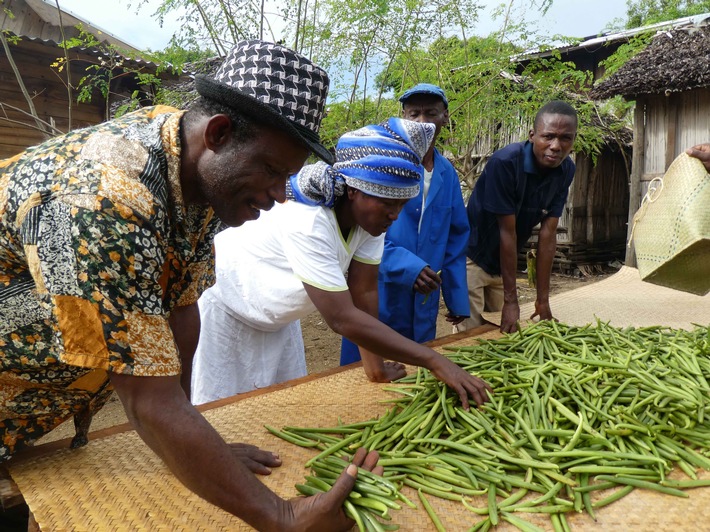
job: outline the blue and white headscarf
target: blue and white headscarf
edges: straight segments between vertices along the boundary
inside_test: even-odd
[[[306,166],[297,174],[292,176],[287,186],[287,197],[298,202],[332,208],[338,197],[344,194],[347,185],[373,196],[396,199],[407,199],[418,196],[423,170],[421,160],[433,142],[435,126],[429,123],[420,123],[393,117],[378,125],[370,125],[343,135],[336,146],[336,162],[332,166],[322,162]]]

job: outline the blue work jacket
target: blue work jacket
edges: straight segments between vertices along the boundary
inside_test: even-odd
[[[435,338],[440,293],[442,289],[446,306],[454,315],[469,316],[470,312],[466,279],[466,249],[469,237],[469,225],[458,176],[452,164],[435,150],[433,173],[423,214],[422,209],[423,186],[418,196],[406,203],[398,218],[387,231],[384,251],[378,277],[379,309],[379,319],[411,340],[421,343]],[[425,296],[413,290],[414,283],[421,270],[427,265],[436,272],[441,270],[442,286],[425,300]]]

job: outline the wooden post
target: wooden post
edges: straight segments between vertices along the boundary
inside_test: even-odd
[[[8,470],[4,465],[0,465],[0,508],[4,511],[15,507],[25,503],[24,499],[17,485],[13,480]]]
[[[633,217],[640,206],[641,196],[641,178],[644,172],[645,138],[645,118],[646,100],[636,100],[634,115],[634,126],[633,149],[632,164],[630,180],[629,211],[627,233],[627,244],[630,237],[633,226]],[[625,265],[631,267],[636,267],[636,261],[632,244],[626,248]]]
[[[598,171],[599,161],[597,165],[592,165],[591,158],[588,167],[588,171],[586,197],[586,236],[585,241],[587,245],[593,245],[597,243],[596,239],[594,223],[595,221],[595,205],[597,192]]]
[[[667,169],[677,156],[677,144],[678,108],[678,96],[675,94],[671,94],[667,97],[666,108],[666,147],[664,160],[665,161],[664,169]]]

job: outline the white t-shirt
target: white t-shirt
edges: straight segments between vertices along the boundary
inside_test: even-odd
[[[309,206],[293,201],[277,204],[269,211],[262,212],[259,219],[239,227],[226,229],[215,237],[217,283],[210,289],[210,294],[219,301],[225,310],[236,315],[240,320],[261,331],[275,331],[293,321],[304,317],[316,309],[304,289],[303,283],[328,291],[343,291],[348,289],[345,275],[353,258],[363,263],[380,264],[384,244],[384,234],[374,238],[358,226],[352,227],[346,241],[342,236],[333,209]]]

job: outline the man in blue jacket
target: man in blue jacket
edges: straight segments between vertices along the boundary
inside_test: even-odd
[[[569,156],[577,133],[577,113],[568,103],[557,100],[545,104],[537,113],[527,141],[510,144],[494,153],[477,180],[467,207],[471,231],[468,252],[468,285],[472,316],[455,327],[458,332],[482,325],[482,311],[501,311],[501,332],[511,332],[517,330],[520,314],[516,282],[518,256],[536,226],[540,224],[537,248],[536,287],[537,293],[534,314],[529,318],[553,319],[549,303],[550,278],[556,247],[557,224],[566,204],[569,188],[575,173],[575,165]]]
[[[435,338],[440,293],[442,290],[448,311],[445,319],[455,326],[470,314],[466,278],[466,251],[469,235],[469,227],[458,175],[452,164],[434,148],[434,142],[422,161],[425,172],[419,196],[409,201],[386,234],[385,247],[378,275],[379,319],[403,335],[421,344]],[[406,91],[399,99],[403,107],[402,118],[415,121],[436,124],[435,140],[449,120],[448,101],[443,90],[436,85],[421,83]],[[344,339],[341,354],[341,365],[360,360],[359,347]]]

